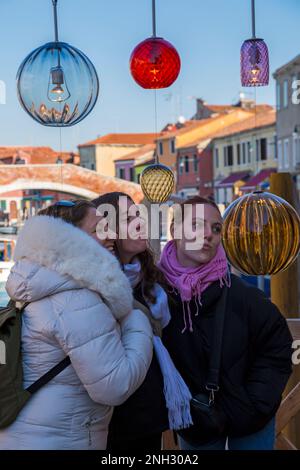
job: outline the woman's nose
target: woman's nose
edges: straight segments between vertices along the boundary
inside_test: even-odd
[[[204,238],[207,239],[211,239],[212,235],[212,230],[210,226],[206,226],[204,229]]]

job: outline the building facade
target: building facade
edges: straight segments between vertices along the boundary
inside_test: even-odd
[[[200,195],[204,197],[213,197],[213,183],[212,148],[211,139],[207,139],[196,144],[178,149],[177,162],[177,195],[184,198]]]
[[[115,175],[117,178],[124,179],[130,181],[139,183],[139,179],[137,176],[137,168],[141,166],[145,166],[145,163],[153,159],[154,156],[155,144],[149,144],[139,148],[139,149],[124,156],[120,158],[115,160]]]
[[[220,113],[215,112],[209,117],[198,120],[194,120],[186,122],[186,126],[178,130],[162,136],[157,139],[157,150],[159,157],[161,163],[170,167],[174,173],[177,185],[180,179],[179,187],[181,192],[184,191],[184,179],[186,179],[188,193],[190,193],[192,185],[199,186],[199,181],[193,181],[193,176],[189,173],[178,174],[179,165],[182,165],[182,160],[178,161],[184,157],[193,158],[193,155],[199,153],[199,148],[202,152],[202,142],[212,138],[222,129],[235,123],[238,123],[252,116],[252,111],[248,111],[237,107],[224,107],[229,108]],[[207,151],[203,153],[203,158],[199,162],[199,170],[203,160],[203,170],[209,165],[210,181],[206,174],[199,177],[203,182],[202,189],[206,193],[211,191],[204,189],[204,183],[210,186],[213,172],[211,158],[205,158]]]
[[[277,115],[276,124],[278,155],[278,170],[282,172],[289,172],[297,176],[300,172],[300,54],[292,60],[275,71],[273,75],[276,81],[276,111]],[[299,176],[298,178],[298,189],[300,189]]]
[[[145,159],[144,161],[140,162],[139,161],[135,162],[134,168],[135,180],[136,183],[140,184],[140,179],[143,172],[146,167],[155,163],[155,158],[151,157],[147,160]]]
[[[252,115],[251,118],[222,130],[214,139],[213,144],[213,166],[215,199],[217,203],[226,205],[232,202],[233,199],[242,195],[245,190],[251,190],[264,185],[272,172],[277,170],[277,163],[275,111],[271,109],[265,112],[263,110]]]
[[[80,157],[80,165],[88,169],[93,170],[105,176],[116,176],[115,171],[115,161],[132,153],[138,150],[145,145],[153,143],[157,135],[149,133],[150,134],[109,134],[92,141],[78,146]]]

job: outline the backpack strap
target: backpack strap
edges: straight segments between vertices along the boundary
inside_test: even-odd
[[[68,355],[64,359],[46,373],[26,389],[30,394],[34,394],[35,393],[54,378],[61,372],[71,364],[71,361]],[[30,302],[27,302],[21,305],[15,307],[19,308],[18,309],[20,313],[21,312],[28,306]]]
[[[72,363],[71,362],[69,355],[60,362],[46,373],[40,378],[26,389],[30,394],[35,394],[38,390],[49,382]]]
[[[12,305],[15,305],[16,309],[20,312],[22,312],[30,303],[31,302],[26,302],[24,303],[16,301],[17,302],[11,301],[10,301],[8,305],[10,305],[12,302]]]

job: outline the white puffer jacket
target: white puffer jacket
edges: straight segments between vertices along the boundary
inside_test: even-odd
[[[15,253],[16,263],[9,277],[6,287],[11,299],[22,302],[30,302],[23,314],[22,341],[24,376],[24,387],[27,387],[62,360],[68,354],[72,364],[36,393],[21,411],[16,421],[0,433],[0,449],[105,449],[108,427],[114,406],[123,403],[143,382],[152,357],[152,334],[150,325],[145,315],[138,310],[132,310],[132,299],[131,288],[116,259],[91,237],[79,229],[58,219],[41,215],[28,220],[19,236]]]

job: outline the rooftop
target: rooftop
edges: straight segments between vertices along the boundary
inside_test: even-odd
[[[224,129],[229,126],[237,124],[237,125],[253,116],[252,112],[243,110],[239,108],[235,108],[235,110],[227,114],[220,114],[210,118],[202,120],[202,124],[197,127],[184,135],[177,137],[177,149],[187,148],[196,146],[200,144],[201,142],[206,141],[206,145],[208,144],[207,140],[212,139],[220,132],[224,132]]]
[[[23,146],[12,147],[8,147],[0,147],[0,164],[6,162],[1,162],[1,160],[11,159],[11,163],[17,163],[18,160],[25,160],[29,164],[47,164],[56,163],[59,157],[63,163],[79,163],[79,155],[72,152],[58,152],[49,147],[21,147]],[[76,161],[78,158],[78,162]]]
[[[148,144],[138,148],[138,149],[133,152],[131,152],[121,157],[114,160],[114,162],[135,160],[135,161],[146,155],[152,154],[153,155],[155,148],[155,144]]]
[[[283,73],[285,73],[290,69],[291,69],[296,65],[300,65],[300,54],[299,54],[291,60],[277,69],[273,74],[273,78],[277,79],[277,76]]]
[[[264,113],[261,112],[252,114],[253,115],[246,119],[239,122],[233,123],[232,125],[228,126],[224,129],[220,129],[220,131],[215,134],[214,138],[220,138],[245,132],[263,127],[275,125],[276,121],[276,110],[272,109]]]
[[[153,143],[159,134],[153,133],[116,133],[112,134],[108,134],[91,141],[78,145],[79,148],[84,147],[98,145],[102,145],[100,144],[107,145],[144,145]]]

